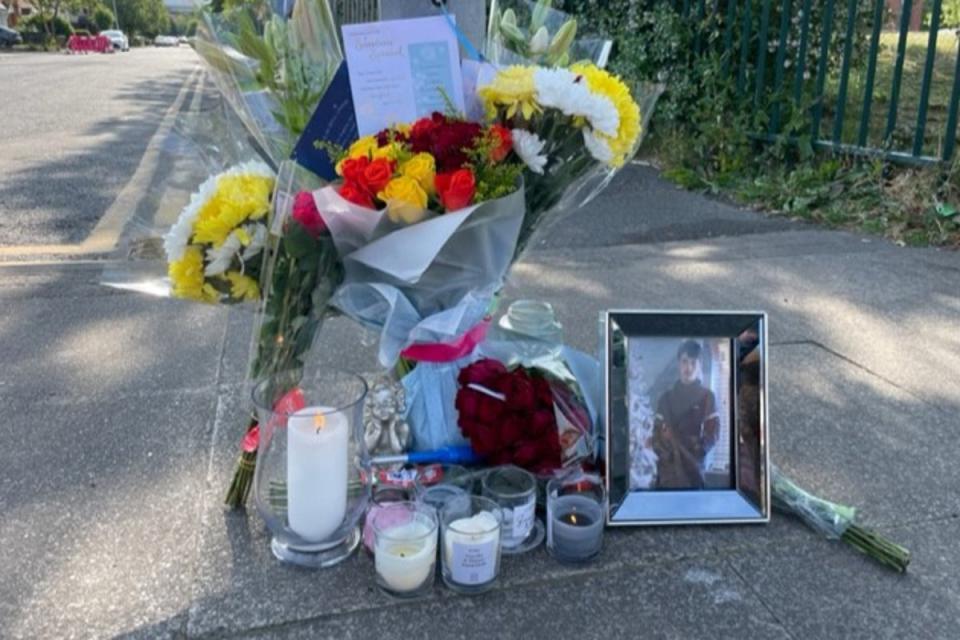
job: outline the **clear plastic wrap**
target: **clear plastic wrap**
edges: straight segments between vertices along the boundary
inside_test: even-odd
[[[783,512],[796,515],[813,529],[829,539],[841,539],[854,522],[856,508],[838,504],[819,498],[797,486],[792,480],[780,472],[776,465],[771,465],[771,479],[773,506]]]
[[[510,265],[524,213],[522,183],[517,190],[507,196],[427,219],[413,225],[397,227],[389,223],[384,212],[365,210],[345,201],[327,188],[314,196],[343,258],[345,277],[332,302],[339,309],[362,324],[380,331],[380,361],[383,366],[392,368],[404,349],[415,343],[443,342],[459,337],[484,319]]]
[[[255,8],[240,7],[217,13],[205,12],[196,37],[195,47],[220,91],[275,168],[289,156],[343,58],[332,13],[327,0],[297,0],[289,17],[283,11],[275,12],[266,5],[259,5]]]
[[[549,7],[550,3],[543,0],[494,0],[490,9],[485,50],[485,58],[499,66],[513,64],[535,64],[547,66],[563,66],[580,61],[589,61],[602,68],[606,66],[612,47],[612,41],[595,36],[577,37],[583,30],[582,23],[572,15]]]

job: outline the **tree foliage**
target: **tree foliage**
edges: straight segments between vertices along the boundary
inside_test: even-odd
[[[168,31],[170,24],[169,14],[162,0],[116,0],[116,5],[120,27],[129,35],[137,34],[148,37],[153,37]]]

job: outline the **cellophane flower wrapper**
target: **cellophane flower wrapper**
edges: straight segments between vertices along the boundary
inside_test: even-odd
[[[271,164],[276,167],[289,156],[343,59],[336,25],[327,0],[299,0],[286,6],[293,6],[290,15],[275,11],[269,4],[229,9],[219,13],[204,10],[196,36],[195,47],[222,96],[230,105]]]
[[[484,52],[485,59],[498,66],[517,64],[533,64],[549,66],[566,66],[574,62],[587,60],[602,68],[606,66],[612,47],[612,41],[593,35],[583,36],[591,30],[583,19],[550,7],[548,3],[531,0],[494,0],[490,8]]]
[[[101,278],[102,285],[160,297],[176,296],[172,285],[169,266],[171,245],[168,236],[186,216],[190,216],[209,199],[218,195],[222,176],[253,174],[273,177],[274,173],[250,143],[235,115],[218,100],[203,100],[197,108],[182,112],[168,131],[159,138],[155,149],[159,171],[170,171],[163,180],[154,180],[142,195],[134,213],[121,232],[114,254],[118,259],[105,265]],[[267,236],[268,215],[254,219],[244,219],[237,226],[245,231],[244,244],[235,243],[232,258],[227,250],[222,251],[220,268],[211,269],[218,274],[205,273],[213,257],[208,253],[215,248],[208,242],[193,243],[186,235],[190,230],[188,225],[181,229],[179,244],[200,247],[203,253],[204,281],[222,289],[217,296],[209,296],[203,302],[224,303],[249,311],[254,309],[249,297],[230,297],[228,288],[215,281],[227,271],[241,272],[260,284],[263,261],[263,242]],[[266,209],[270,206],[267,192],[265,202]]]
[[[487,314],[511,264],[524,214],[523,190],[521,186],[506,196],[440,215],[434,215],[414,224],[399,227],[387,220],[385,211],[376,211],[357,206],[340,198],[331,187],[314,194],[319,208],[343,261],[344,279],[331,302],[336,308],[363,325],[380,333],[379,361],[385,368],[393,368],[405,348],[418,343],[446,342],[461,336],[482,321]]]
[[[854,522],[856,508],[838,504],[819,498],[799,487],[779,470],[776,465],[771,465],[771,493],[773,506],[782,512],[796,515],[814,530],[829,539],[840,539]]]

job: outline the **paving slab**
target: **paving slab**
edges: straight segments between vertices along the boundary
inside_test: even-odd
[[[433,601],[390,605],[253,633],[251,638],[399,638],[422,637],[462,638],[487,637],[520,638],[605,638],[632,637],[655,638],[739,637],[791,638],[738,576],[720,561],[682,561],[668,566],[655,565],[640,569],[628,568],[601,574],[581,575],[562,580],[549,580],[469,598],[452,596]]]
[[[752,587],[764,604],[795,638],[861,638],[865,639],[896,638],[956,638],[960,609],[960,575],[956,572],[960,559],[960,547],[956,542],[960,533],[960,519],[950,519],[882,530],[886,534],[914,551],[909,571],[904,576],[888,570],[837,542],[830,543],[812,538],[761,553],[739,555],[729,559],[730,564]]]
[[[129,632],[164,637],[181,630],[192,593],[190,576],[195,568],[199,494],[206,479],[206,446],[213,423],[215,404],[214,392],[188,393],[180,391],[126,399],[89,401],[75,398],[37,403],[29,398],[5,398],[5,418],[0,424],[0,436],[7,445],[0,450],[0,634],[4,638],[101,638]]]
[[[0,371],[0,397],[40,398],[53,396],[109,398],[118,394],[135,395],[161,390],[211,388],[216,383],[225,330],[225,309],[176,300],[167,300],[129,293],[89,296],[81,289],[77,295],[22,297],[14,301],[0,300],[0,304],[16,313],[0,313],[0,341],[3,345],[3,367]],[[57,285],[48,283],[27,285],[26,290],[48,291]]]

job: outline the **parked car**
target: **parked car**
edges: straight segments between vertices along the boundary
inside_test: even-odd
[[[6,27],[0,26],[0,46],[8,48],[12,48],[13,45],[22,43],[23,41],[21,36],[18,32]]]
[[[121,30],[105,30],[100,32],[100,35],[107,37],[111,41],[114,51],[129,51],[129,42],[127,37]]]
[[[176,36],[162,35],[157,35],[154,41],[154,45],[160,47],[166,47],[170,46],[174,47],[179,46],[179,42]]]

